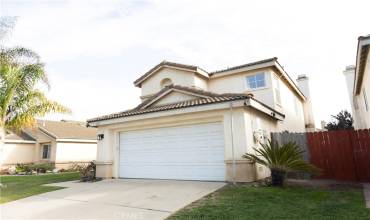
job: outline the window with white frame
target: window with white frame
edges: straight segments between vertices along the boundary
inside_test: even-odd
[[[366,112],[367,111],[369,110],[369,104],[368,103],[367,96],[365,88],[363,90],[363,95]]]
[[[281,104],[281,99],[280,90],[280,86],[279,79],[275,76],[274,75],[275,83],[276,83],[275,87],[274,91],[275,89],[274,95],[275,93],[275,100],[277,104]]]
[[[49,144],[43,144],[42,147],[42,159],[50,159],[50,157],[51,145]]]
[[[266,86],[265,75],[264,73],[259,73],[254,75],[248,76],[246,77],[246,81],[248,89],[253,89],[262,88]]]
[[[299,113],[299,102],[297,98],[294,98],[294,106],[296,115],[300,114]]]

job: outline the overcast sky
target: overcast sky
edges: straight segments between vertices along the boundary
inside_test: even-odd
[[[276,56],[290,76],[295,79],[300,74],[306,74],[310,79],[314,113],[317,124],[322,120],[329,120],[331,115],[343,109],[350,109],[346,85],[342,72],[346,66],[355,63],[357,40],[357,36],[370,34],[369,11],[370,1],[278,1],[274,0],[268,1],[204,1],[200,0],[190,1],[171,0],[151,1],[113,1],[15,0],[0,0],[0,16],[18,16],[16,26],[5,42],[7,46],[20,45],[30,48],[39,53],[45,63],[52,86],[48,96],[70,107],[74,113],[69,116],[48,115],[49,119],[70,119],[81,120],[134,107],[139,103],[140,89],[133,86],[133,81],[153,66],[164,60],[199,66],[205,70],[212,71]]]

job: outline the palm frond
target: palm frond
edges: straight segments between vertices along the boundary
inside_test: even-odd
[[[307,172],[317,174],[321,171],[319,169],[303,160],[302,156],[304,152],[295,142],[291,142],[281,145],[275,142],[271,142],[270,140],[265,144],[261,144],[261,148],[253,148],[256,153],[254,154],[248,153],[243,155],[243,157],[252,161],[266,166],[272,169],[286,171],[292,171]]]
[[[24,127],[32,126],[35,122],[35,117],[42,117],[49,113],[71,113],[70,109],[54,101],[50,100],[40,91],[36,89],[36,85],[41,81],[49,87],[47,76],[44,69],[44,64],[40,63],[40,58],[34,51],[21,47],[6,49],[0,47],[0,126],[10,129],[18,130]]]

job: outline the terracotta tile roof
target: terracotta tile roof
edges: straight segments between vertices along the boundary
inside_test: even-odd
[[[140,104],[136,107],[133,109],[137,110],[140,109],[144,106],[145,106],[156,98],[160,96],[168,91],[172,89],[175,90],[179,90],[191,93],[196,94],[200,96],[204,96],[211,97],[219,96],[219,94],[198,89],[194,88],[187,87],[183,86],[175,85],[171,85],[164,88],[150,98],[147,99]]]
[[[53,137],[57,139],[75,139],[94,140],[96,139],[97,129],[95,128],[87,127],[80,122],[64,121],[54,121],[42,120],[38,120],[38,128]]]
[[[136,80],[134,82],[135,85],[137,85],[146,78],[154,72],[154,71],[162,66],[169,66],[186,69],[196,72],[199,68],[200,69],[205,72],[207,72],[197,66],[191,65],[182,64],[173,62],[163,61],[162,62],[155,66],[151,69]]]
[[[224,69],[211,72],[210,71],[210,75],[211,75],[224,72],[228,71],[235,70],[247,67],[256,65],[265,63],[273,61],[276,61],[277,59],[277,57],[273,57],[273,58],[266,59],[258,61],[245,64],[232,67]]]
[[[172,85],[167,87],[163,89],[151,98],[145,101],[136,107],[130,110],[120,112],[102,116],[94,118],[87,120],[89,123],[98,121],[131,116],[162,111],[177,109],[190,107],[224,102],[236,100],[240,100],[250,98],[250,96],[243,94],[227,93],[229,94],[218,94],[197,89],[181,86],[176,85]],[[171,89],[176,89],[186,91],[208,97],[184,101],[181,102],[168,104],[160,106],[156,106],[144,108],[143,107],[154,99]]]

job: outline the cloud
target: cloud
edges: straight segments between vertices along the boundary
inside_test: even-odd
[[[284,67],[293,78],[302,73],[307,74],[311,80],[313,101],[317,122],[322,119],[328,120],[330,115],[349,107],[348,97],[342,72],[346,65],[355,63],[356,41],[358,36],[367,34],[369,1],[363,1],[278,1],[267,0],[251,1],[169,1],[165,0],[151,1],[17,1],[3,0],[3,14],[20,17],[8,45],[21,44],[38,51],[52,71],[51,76],[58,83],[53,85],[52,95],[58,100],[62,100],[76,109],[78,117],[84,117],[88,104],[91,110],[87,116],[113,111],[122,107],[133,107],[138,101],[139,92],[132,85],[132,81],[148,69],[163,59],[198,65],[208,70],[214,70],[270,57],[277,56]],[[116,98],[124,92],[138,94],[134,99],[128,99],[119,104],[103,99]],[[72,101],[68,97],[74,97],[73,90],[79,89],[82,84],[85,92],[75,96]]]

